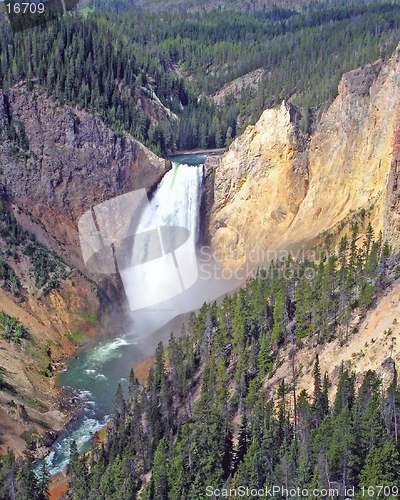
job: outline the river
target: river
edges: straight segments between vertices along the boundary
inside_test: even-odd
[[[152,307],[143,308],[131,314],[135,330],[125,336],[104,341],[94,346],[88,346],[77,351],[75,358],[69,361],[68,369],[58,376],[57,383],[72,397],[80,399],[80,406],[82,410],[77,417],[60,435],[53,445],[50,455],[45,459],[52,476],[62,471],[68,462],[70,445],[75,439],[80,453],[87,451],[92,444],[92,435],[110,421],[113,408],[113,401],[119,382],[126,392],[130,370],[147,356],[149,351],[149,334],[155,331],[179,314],[197,308],[208,296],[210,292],[198,292],[196,286],[188,289],[188,293],[179,295]],[[207,155],[192,154],[173,158],[173,169],[164,176],[150,202],[157,226],[183,226],[189,230],[194,246],[199,230],[199,223],[203,173],[203,165]],[[128,286],[138,281],[133,268],[132,275],[129,269],[121,274],[129,301],[133,301],[139,295],[144,295],[147,282],[152,282],[160,278],[159,273],[147,271],[140,289],[131,290]],[[143,212],[140,229],[145,232],[148,213]],[[207,283],[207,287],[214,292],[216,288]],[[168,338],[165,331],[164,340]]]
[[[64,387],[71,397],[80,398],[82,411],[78,415],[77,419],[68,425],[53,445],[51,454],[46,458],[50,473],[52,476],[62,471],[68,462],[70,445],[75,439],[80,453],[87,451],[91,447],[93,434],[107,424],[111,417],[113,401],[119,382],[126,391],[130,370],[132,366],[143,359],[145,352],[141,347],[141,340],[131,336],[104,341],[95,346],[85,347],[76,352],[76,357],[69,362],[68,369],[58,376],[58,384]]]

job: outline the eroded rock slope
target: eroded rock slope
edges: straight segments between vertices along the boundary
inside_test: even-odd
[[[349,223],[357,220],[361,232],[366,229],[367,221],[371,221],[377,235],[381,229],[395,250],[399,250],[398,157],[400,110],[400,55],[398,49],[386,65],[380,61],[345,74],[341,79],[337,98],[323,116],[314,134],[306,142],[299,130],[299,120],[293,107],[286,102],[276,109],[265,111],[256,125],[247,128],[244,134],[233,142],[229,150],[220,160],[215,172],[214,197],[209,233],[212,246],[229,256],[230,249],[235,248],[248,253],[256,248],[260,251],[285,250],[296,250],[316,245],[331,235],[335,243],[344,231],[349,231]],[[240,265],[244,259],[239,259],[235,264]]]
[[[68,417],[68,412],[59,412],[53,375],[62,368],[61,361],[72,354],[77,344],[85,337],[115,334],[124,329],[126,321],[118,304],[122,303],[122,288],[115,276],[89,274],[84,266],[80,250],[77,226],[80,216],[97,204],[124,193],[140,188],[152,190],[169,167],[169,162],[158,158],[143,145],[127,134],[117,135],[106,127],[101,119],[80,110],[60,105],[38,90],[29,93],[23,84],[12,88],[5,94],[0,91],[0,182],[2,186],[0,214],[0,272],[1,276],[0,309],[4,323],[14,321],[15,325],[8,334],[5,326],[0,324],[0,447],[9,447],[21,452],[26,445],[27,433],[43,435],[43,443],[51,443],[46,428],[61,429]],[[16,339],[16,332],[25,332],[21,338]]]

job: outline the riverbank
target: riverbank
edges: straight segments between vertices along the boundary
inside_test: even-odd
[[[68,488],[68,483],[69,477],[63,472],[61,472],[55,476],[51,478],[49,486],[50,500],[62,500],[63,496],[66,492]],[[96,438],[98,444],[105,441],[107,427],[110,425],[108,424],[96,433]],[[87,452],[82,454],[81,457],[87,455],[91,450]]]
[[[65,387],[64,394],[66,401],[76,404],[76,410],[71,421],[64,431],[60,432],[58,438],[51,448],[51,452],[47,460],[50,475],[54,476],[63,471],[68,462],[70,446],[74,440],[77,444],[79,453],[84,453],[90,449],[93,443],[93,435],[104,427],[110,420],[113,410],[113,403],[118,386],[120,383],[126,395],[128,391],[130,367],[147,359],[149,354],[139,342],[137,338],[124,336],[103,341],[94,346],[83,347],[71,362],[67,371],[61,373],[58,381],[61,386]]]
[[[50,500],[62,500],[63,496],[66,492],[68,487],[68,476],[66,476],[64,470],[51,478],[50,485],[49,483]],[[155,359],[154,357],[149,357],[138,363],[133,366],[134,373],[142,385],[146,383],[149,371]],[[106,436],[106,431],[110,424],[109,423],[96,432],[93,442],[105,442]],[[93,445],[90,449],[80,456],[84,456],[91,452]]]
[[[70,359],[74,359],[77,351],[84,343],[94,343],[100,337],[113,334],[109,328],[100,326],[97,317],[98,311],[95,307],[98,302],[94,288],[83,276],[76,274],[73,282],[69,280],[39,299],[32,294],[22,300],[22,295],[15,301],[4,288],[0,289],[0,313],[9,321],[14,321],[24,334],[17,342],[0,336],[0,455],[10,450],[20,456],[29,455],[34,459],[40,459],[48,454],[52,442],[65,428],[74,417],[76,405],[68,400],[57,382],[59,377],[68,369]]]
[[[52,477],[49,487],[50,493],[50,500],[61,500],[63,495],[67,491],[68,483],[68,478],[63,471]],[[149,371],[154,361],[154,357],[149,357],[133,366],[134,373],[142,385],[146,383]],[[110,423],[109,423],[96,432],[95,439],[99,442],[105,442],[106,430]],[[90,452],[92,448],[81,455],[83,456]]]
[[[56,377],[68,367],[63,360],[73,355],[75,349],[73,345],[67,346],[63,352],[59,351],[48,360],[48,372],[41,372],[37,368],[38,363],[33,361],[31,353],[33,349],[29,350],[29,345],[23,349],[18,350],[18,357],[14,354],[15,346],[5,342],[0,342],[1,356],[1,370],[7,373],[8,379],[4,382],[0,392],[0,454],[4,454],[8,449],[12,450],[18,455],[29,455],[34,459],[41,459],[49,453],[49,448],[59,434],[68,424],[73,417],[73,410],[70,402],[65,399],[61,389],[57,387]],[[41,354],[33,353],[37,358]]]

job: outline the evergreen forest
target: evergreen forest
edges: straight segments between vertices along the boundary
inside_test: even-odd
[[[141,386],[132,369],[128,394],[124,394],[120,385],[115,397],[113,419],[107,430],[106,441],[95,439],[92,451],[80,457],[76,444],[72,445],[68,473],[70,478],[67,499],[134,500],[139,494],[146,500],[162,500],[219,498],[222,492],[241,488],[258,489],[279,485],[307,491],[322,490],[320,498],[332,498],[329,489],[337,490],[336,498],[346,498],[345,492],[354,487],[357,499],[364,499],[368,488],[384,485],[391,488],[376,498],[395,497],[400,474],[399,440],[400,392],[395,364],[389,357],[386,361],[391,370],[391,383],[385,387],[376,372],[367,370],[358,384],[350,363],[341,363],[334,383],[321,371],[318,355],[312,355],[312,366],[302,366],[296,360],[297,348],[307,345],[316,352],[322,344],[334,341],[345,347],[368,311],[400,274],[399,257],[391,254],[390,247],[374,234],[370,224],[361,248],[356,223],[350,237],[343,236],[336,253],[325,252],[320,262],[287,260],[273,263],[268,269],[260,269],[239,291],[227,296],[219,303],[205,303],[197,314],[191,313],[187,332],[184,328],[177,338],[172,332],[167,347],[159,342],[145,386]],[[29,460],[15,459],[10,453],[0,460],[0,498],[47,498],[45,461],[38,476],[33,476]],[[285,357],[291,360],[292,369],[289,378],[280,380],[273,391],[265,391],[265,381],[273,377]],[[306,369],[313,380],[310,390],[298,390],[297,380]],[[32,491],[32,496],[10,496],[10,485],[17,491]],[[385,334],[388,343],[395,341],[390,328]],[[282,490],[272,496],[278,499],[288,498]],[[291,498],[305,498],[292,493]]]
[[[303,116],[302,127],[305,133],[311,132],[312,125],[336,96],[338,83],[343,73],[381,58],[389,57],[398,43],[400,30],[400,8],[395,2],[345,2],[311,3],[307,10],[297,10],[280,7],[240,12],[217,8],[210,10],[170,12],[151,12],[138,7],[113,13],[100,3],[93,12],[75,13],[41,26],[14,34],[4,16],[0,17],[0,86],[6,94],[12,85],[24,81],[29,91],[38,92],[43,88],[59,102],[79,107],[100,115],[118,134],[129,132],[161,155],[175,150],[222,147],[229,144],[250,123],[255,123],[264,109],[289,99],[299,107]],[[211,97],[230,82],[257,69],[263,70],[256,84],[244,84],[239,92],[227,91],[223,101],[217,105]],[[152,120],[139,104],[141,96],[161,104],[174,114],[167,112],[163,119]],[[15,141],[19,135],[12,124],[8,135]]]
[[[71,446],[66,500],[193,500],[237,496],[237,488],[268,489],[275,485],[307,491],[307,495],[278,492],[268,496],[278,499],[313,499],[312,490],[325,490],[320,499],[397,498],[400,485],[400,391],[396,367],[390,356],[385,362],[392,376],[388,385],[371,369],[358,378],[351,363],[338,364],[334,380],[322,372],[317,352],[323,345],[333,341],[346,348],[366,315],[400,275],[399,258],[369,224],[362,239],[355,221],[349,235],[344,235],[334,253],[327,247],[319,261],[287,259],[258,270],[243,287],[218,302],[205,303],[180,332],[171,333],[168,345],[159,344],[146,383],[141,385],[132,369],[127,395],[119,385],[115,398],[113,416],[104,440],[94,437],[92,450],[80,457],[76,443]],[[0,93],[6,100],[15,85],[21,85],[35,96],[44,91],[52,101],[98,114],[119,137],[128,132],[161,156],[179,150],[227,147],[250,124],[254,124],[264,110],[289,99],[297,108],[302,131],[306,138],[337,94],[337,86],[344,72],[391,56],[400,39],[400,11],[398,2],[375,1],[275,2],[270,7],[236,9],[214,7],[185,10],[179,2],[147,2],[161,7],[147,9],[129,0],[94,0],[91,11],[76,12],[30,30],[13,33],[4,14],[0,12]],[[0,235],[9,248],[0,253],[0,277],[5,288],[17,298],[21,292],[20,282],[6,259],[28,257],[36,285],[43,295],[60,286],[70,269],[65,262],[21,226],[8,208],[9,200],[3,190],[0,194]],[[49,475],[44,460],[37,471],[29,456],[16,457],[10,452],[0,458],[0,500],[49,500]],[[27,156],[30,146],[22,122],[10,115],[1,136],[8,137],[9,155]],[[2,311],[0,315],[0,337],[21,346],[30,335],[15,318]],[[245,84],[237,93],[228,84],[261,68],[260,77],[255,85]],[[290,375],[268,391],[264,388],[282,365],[291,361]],[[297,359],[298,349],[313,351],[312,363],[304,367]],[[313,381],[309,390],[298,389],[298,379],[307,372]],[[385,331],[385,343],[393,350],[396,339],[391,328]],[[146,111],[143,100],[161,111],[155,118]],[[218,103],[212,97],[223,89],[229,89]],[[0,369],[0,389],[5,384]],[[345,493],[354,488],[355,495]]]
[[[399,429],[400,392],[393,361],[391,383],[385,389],[376,372],[366,371],[357,391],[355,374],[347,363],[339,366],[335,388],[320,368],[317,354],[310,368],[313,382],[311,391],[297,390],[296,383],[299,373],[306,369],[296,362],[296,349],[304,343],[315,348],[333,340],[344,346],[376,299],[390,284],[400,270],[397,256],[390,255],[390,248],[379,238],[375,240],[370,226],[362,248],[357,248],[357,225],[349,240],[343,236],[337,254],[327,256],[318,263],[308,261],[275,263],[268,270],[262,270],[239,291],[224,298],[221,303],[204,304],[197,315],[192,312],[187,333],[183,331],[177,339],[172,332],[167,348],[159,343],[145,387],[141,387],[132,370],[128,395],[124,396],[120,386],[116,394],[113,420],[106,443],[97,443],[89,457],[79,458],[75,444],[71,450],[69,499],[133,500],[139,491],[146,500],[195,500],[220,497],[207,494],[206,486],[221,491],[245,487],[251,490],[280,485],[309,490],[337,488],[337,498],[345,498],[345,491],[354,486],[358,500],[362,498],[362,488],[381,485],[396,486],[400,478],[398,433]],[[284,355],[292,359],[292,374],[287,380],[281,380],[273,392],[266,393],[263,382],[273,376]],[[285,492],[273,495],[278,499],[288,498]],[[149,471],[151,475],[146,483],[143,478]],[[395,490],[390,490],[390,498],[396,497]],[[388,330],[388,342],[393,341]],[[303,498],[296,494],[290,498]]]

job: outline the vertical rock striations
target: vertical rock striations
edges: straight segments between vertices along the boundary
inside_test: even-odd
[[[400,110],[400,58],[398,49],[386,65],[379,61],[343,75],[339,86],[337,98],[323,116],[315,132],[305,146],[299,132],[293,106],[284,103],[280,108],[265,111],[256,125],[248,128],[244,134],[235,141],[221,160],[215,178],[215,200],[211,216],[212,248],[227,251],[233,246],[248,252],[258,246],[259,250],[284,249],[288,250],[315,245],[329,232],[340,233],[340,228],[358,214],[365,214],[372,222],[377,234],[381,229],[397,250],[400,245],[397,176]]]
[[[0,283],[0,311],[14,318],[28,334],[20,343],[7,341],[0,327],[0,371],[9,392],[0,389],[0,447],[23,451],[27,434],[34,425],[21,415],[12,400],[23,402],[26,415],[35,420],[36,429],[42,436],[47,426],[60,431],[68,417],[68,411],[57,412],[58,400],[53,375],[62,368],[62,360],[71,355],[83,336],[92,337],[121,333],[128,323],[119,306],[122,288],[115,276],[88,275],[81,256],[77,226],[80,216],[97,204],[124,193],[141,188],[153,189],[170,166],[170,162],[160,159],[147,148],[127,134],[117,135],[106,127],[102,120],[83,111],[56,103],[42,92],[38,94],[30,92],[22,85],[11,88],[6,94],[0,91],[0,185],[1,191],[0,230],[0,261],[3,273]],[[4,278],[4,266],[13,273],[16,281],[8,283]],[[21,241],[14,236],[18,232],[23,234]],[[11,211],[14,218],[4,216]]]
[[[306,195],[309,181],[308,164],[308,155],[304,141],[299,132],[296,123],[296,109],[290,104],[284,102],[279,108],[266,110],[256,125],[248,127],[242,136],[235,140],[226,154],[220,159],[220,163],[215,173],[214,194],[214,204],[211,218],[210,231],[212,235],[212,246],[216,249],[222,250],[225,256],[236,249],[242,252],[266,247],[289,228],[298,212],[300,204]]]
[[[28,159],[21,161],[19,157],[7,155],[8,145],[3,133],[3,140],[0,144],[0,166],[2,170],[2,181],[18,203],[31,209],[33,215],[39,217],[49,230],[63,242],[77,246],[77,222],[80,216],[95,205],[120,194],[144,187],[150,190],[161,178],[170,167],[168,161],[160,159],[147,148],[128,134],[119,136],[106,127],[101,119],[86,112],[56,104],[43,93],[38,96],[27,91],[22,87],[14,87],[8,94],[6,99],[0,93],[0,121],[12,118],[14,126],[18,127],[19,122],[23,124],[29,143]]]
[[[385,210],[384,231],[384,237],[392,246],[395,251],[400,251],[400,241],[399,237],[400,231],[400,188],[399,184],[400,178],[400,125],[395,132],[393,144],[393,155],[389,174],[387,190],[387,197]]]

